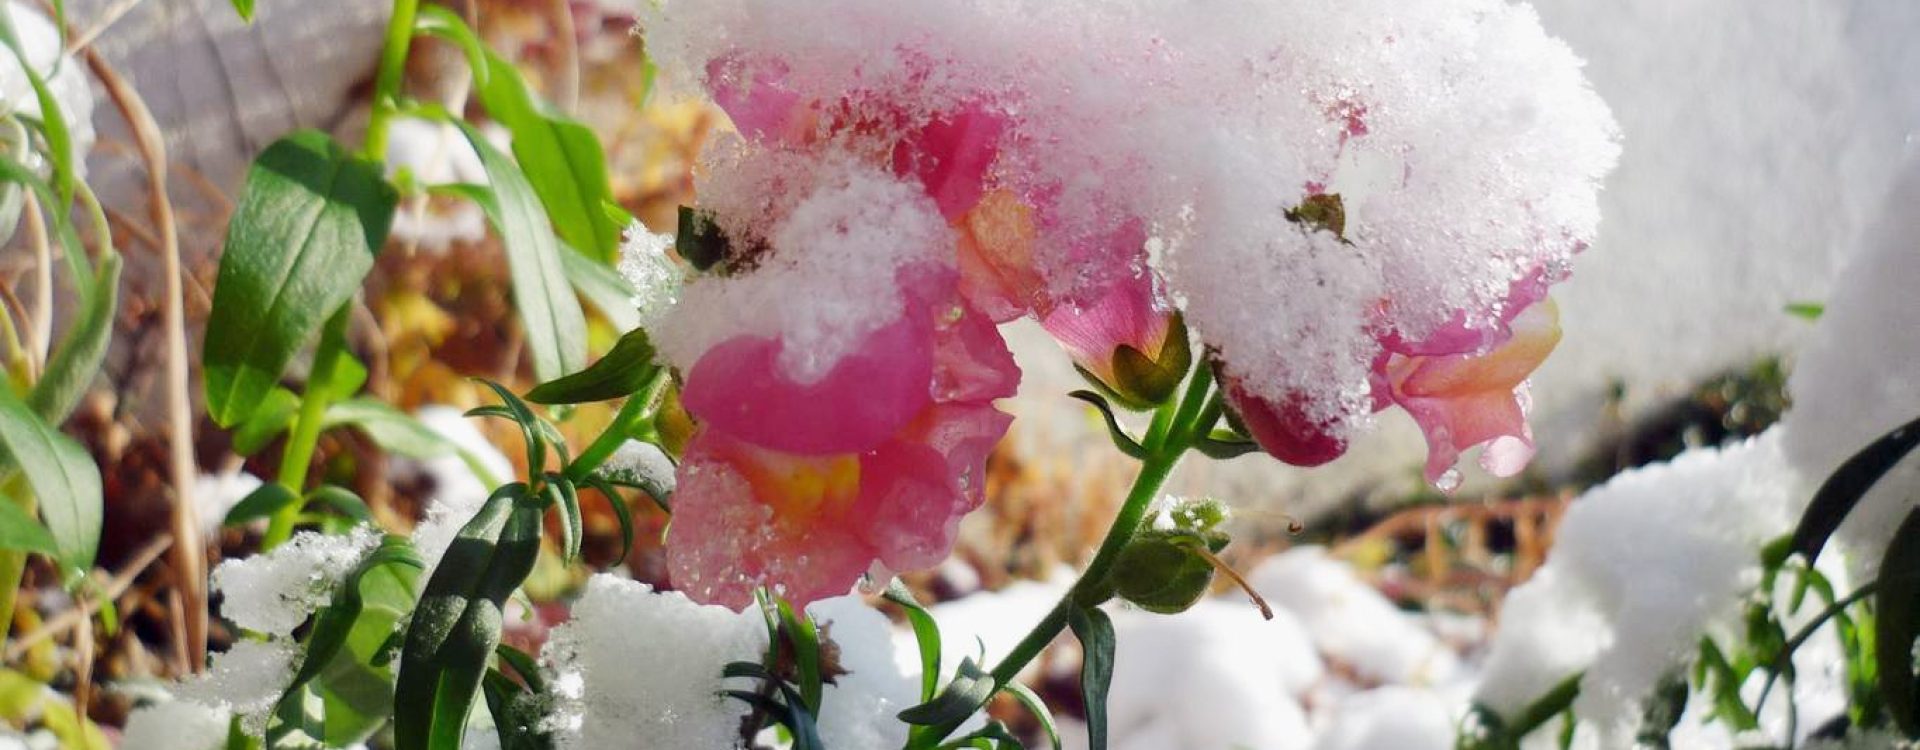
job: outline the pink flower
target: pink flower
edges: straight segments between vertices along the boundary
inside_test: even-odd
[[[933,566],[948,554],[959,519],[982,503],[985,459],[1012,419],[991,406],[991,399],[1012,396],[1020,375],[992,322],[958,301],[951,271],[904,284],[907,311],[901,321],[873,333],[819,384],[802,387],[773,376],[778,345],[751,340],[736,351],[724,343],[697,363],[687,378],[688,409],[701,422],[684,455],[667,542],[668,567],[674,584],[695,600],[741,608],[750,603],[755,586],[770,585],[797,605],[844,593],[870,568],[907,569]],[[918,387],[914,398],[902,395],[910,380]]]
[[[1378,387],[1384,386],[1384,398],[1406,410],[1420,426],[1430,447],[1424,474],[1429,481],[1438,481],[1452,468],[1465,448],[1485,444],[1479,464],[1494,476],[1510,476],[1522,470],[1534,453],[1531,431],[1526,421],[1525,381],[1556,346],[1560,337],[1557,309],[1550,298],[1529,306],[1509,321],[1510,337],[1489,352],[1434,356],[1391,354],[1377,364]]]
[[[1343,455],[1347,448],[1347,441],[1335,424],[1318,420],[1310,416],[1304,397],[1292,396],[1277,402],[1253,396],[1237,378],[1221,377],[1222,391],[1240,426],[1270,455],[1293,466],[1312,467],[1327,463]]]
[[[1151,277],[1144,274],[1121,279],[1088,305],[1059,305],[1041,318],[1042,326],[1064,347],[1077,367],[1103,386],[1125,406],[1138,409],[1149,408],[1170,398],[1190,367],[1191,358],[1185,326],[1173,311],[1162,308],[1156,299]]]

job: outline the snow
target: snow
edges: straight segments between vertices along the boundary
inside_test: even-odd
[[[1511,592],[1483,674],[1477,700],[1509,717],[1572,673],[1585,669],[1575,714],[1616,742],[1638,728],[1642,702],[1667,671],[1685,662],[1702,635],[1738,617],[1744,596],[1759,580],[1759,550],[1767,541],[1789,531],[1808,489],[1782,457],[1783,427],[1761,436],[1727,448],[1688,451],[1673,461],[1626,472],[1577,498],[1563,519],[1554,548],[1534,579]]]
[[[1920,416],[1920,339],[1911,332],[1920,315],[1920,297],[1913,293],[1920,277],[1920,158],[1909,158],[1902,177],[1855,261],[1841,274],[1812,341],[1800,357],[1788,386],[1795,404],[1782,420],[1791,428],[1786,446],[1788,459],[1808,477],[1821,481],[1848,458],[1887,432]],[[1920,461],[1911,453],[1859,503],[1837,533],[1862,573],[1870,575],[1899,524],[1914,505],[1914,487],[1920,487]]]
[[[740,722],[748,710],[745,703],[718,695],[723,688],[752,688],[751,680],[722,680],[721,670],[728,661],[761,661],[767,647],[767,628],[757,608],[740,614],[719,606],[696,605],[678,592],[657,593],[648,585],[603,574],[590,578],[585,594],[573,604],[571,620],[553,629],[541,656],[558,697],[552,724],[557,745],[562,748],[645,747],[723,748],[736,745]]]
[[[267,641],[245,640],[235,642],[228,651],[212,656],[206,672],[180,683],[174,691],[178,699],[239,716],[243,730],[251,736],[259,737],[264,733],[270,713],[293,678],[299,647],[284,640],[275,639]]]
[[[139,708],[131,713],[123,730],[120,746],[132,750],[221,750],[226,747],[231,713],[225,708],[212,708],[190,700],[173,700]]]
[[[903,302],[895,291],[900,270],[951,248],[948,228],[929,197],[890,174],[843,159],[818,162],[778,153],[769,155],[742,153],[732,156],[734,169],[718,170],[700,185],[702,207],[714,211],[727,236],[744,245],[752,237],[769,245],[751,272],[727,276],[704,275],[685,284],[677,303],[657,317],[648,331],[665,360],[686,371],[713,346],[738,336],[777,337],[785,343],[777,364],[797,383],[814,383],[869,334],[900,318]]]
[[[334,586],[378,544],[380,534],[373,528],[363,524],[344,536],[309,531],[296,534],[288,542],[266,553],[225,560],[211,573],[212,588],[222,596],[220,613],[228,620],[246,630],[271,636],[288,636],[316,609],[330,601]]]
[[[1319,648],[1331,658],[1353,668],[1362,678],[1379,683],[1435,685],[1452,679],[1459,668],[1457,656],[1413,616],[1399,610],[1378,591],[1358,579],[1349,564],[1330,558],[1322,547],[1303,545],[1264,561],[1248,575],[1249,581],[1267,600],[1297,614]]]
[[[841,0],[823,5],[735,0],[659,3],[640,14],[649,52],[683,91],[704,85],[723,101],[761,85],[829,111],[815,123],[786,123],[797,141],[826,140],[855,153],[963,108],[977,107],[1009,124],[989,179],[1035,207],[1040,238],[1033,259],[1053,298],[1073,303],[1144,267],[1148,258],[1129,226],[1154,239],[1163,280],[1203,339],[1223,353],[1229,372],[1272,401],[1303,393],[1316,416],[1361,422],[1375,334],[1386,329],[1417,340],[1453,318],[1478,331],[1496,327],[1511,282],[1541,268],[1554,277],[1593,234],[1599,217],[1595,189],[1618,153],[1607,109],[1584,83],[1576,56],[1543,32],[1530,9],[1492,0],[1437,0],[1427,3],[1221,0],[1203,14],[1170,0],[1125,3],[939,2],[904,6],[883,0]],[[794,169],[763,165],[805,158],[783,151],[757,160],[718,155],[701,197],[724,219],[784,216],[796,190],[768,190]],[[1284,211],[1322,189],[1345,195],[1351,246],[1288,221]],[[829,121],[842,116],[861,125],[836,134]]]
[[[674,235],[652,232],[637,222],[625,229],[618,269],[636,291],[632,302],[638,313],[640,326],[650,328],[657,326],[660,316],[677,303],[685,278],[685,272],[667,255],[675,240]]]
[[[1333,710],[1331,724],[1312,747],[1316,750],[1449,750],[1453,748],[1457,709],[1438,694],[1423,689],[1394,685],[1354,694],[1341,699]]]
[[[203,538],[216,538],[227,514],[250,493],[262,486],[263,481],[259,478],[236,467],[230,470],[214,474],[202,474],[197,477],[191,494],[196,505]]]
[[[824,688],[819,719],[820,737],[826,748],[853,750],[895,750],[906,743],[908,725],[893,718],[902,710],[919,703],[920,682],[916,648],[904,660],[894,653],[893,629],[887,618],[857,594],[814,602],[807,611],[837,647],[840,667],[848,672]],[[912,669],[903,667],[902,661],[912,662]]]
[[[1210,599],[1179,615],[1168,616],[1127,609],[1114,613],[1116,640],[1115,669],[1108,702],[1115,747],[1258,748],[1277,750],[1307,747],[1307,720],[1299,699],[1326,671],[1303,626],[1286,610],[1277,611],[1274,620],[1264,620],[1257,609],[1243,598]]]

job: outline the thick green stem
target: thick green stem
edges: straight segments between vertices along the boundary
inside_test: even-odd
[[[1188,448],[1218,420],[1219,412],[1210,396],[1212,377],[1210,368],[1197,367],[1178,405],[1163,405],[1156,414],[1145,441],[1148,454],[1109,531],[1079,579],[1062,598],[991,671],[996,691],[1008,684],[1064,630],[1070,615],[1076,607],[1094,606],[1108,594],[1106,578],[1120,553],[1136,536],[1155,498]],[[932,728],[920,738],[931,746],[948,736],[959,725],[957,721]]]
[[[278,475],[278,483],[296,496],[304,495],[306,479],[322,428],[326,411],[335,389],[333,380],[345,348],[345,333],[351,305],[343,305],[326,322],[315,354],[297,418],[287,440]],[[298,519],[301,504],[296,502],[275,512],[262,542],[262,551],[270,550],[289,539]]]
[[[372,109],[362,153],[369,160],[383,161],[387,145],[390,120],[397,110],[397,101],[419,8],[419,0],[395,0],[385,36],[385,41],[377,74]]]

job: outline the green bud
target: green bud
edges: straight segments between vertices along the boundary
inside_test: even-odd
[[[1209,592],[1216,570],[1214,564],[1202,550],[1213,545],[1205,537],[1190,532],[1170,530],[1150,530],[1143,532],[1120,551],[1108,580],[1119,597],[1149,611],[1164,614],[1175,614],[1190,608]]]

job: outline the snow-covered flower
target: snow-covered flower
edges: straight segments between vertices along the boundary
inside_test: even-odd
[[[936,312],[918,304],[919,314],[880,331],[818,384],[798,385],[769,373],[778,349],[758,340],[719,346],[690,371],[684,403],[701,424],[684,455],[675,497],[675,520],[668,532],[668,563],[675,584],[699,601],[745,607],[757,585],[772,585],[796,604],[842,593],[876,562],[893,570],[929,567],[945,557],[960,518],[983,502],[984,460],[1011,420],[989,402],[1012,394],[1019,377],[1008,352],[989,322],[954,300],[939,309],[955,311],[956,319],[913,320]],[[882,378],[897,379],[903,369],[911,374],[898,384],[898,405],[886,399]],[[867,365],[870,377],[848,376],[843,370]],[[914,371],[915,357],[924,357],[930,371]]]

